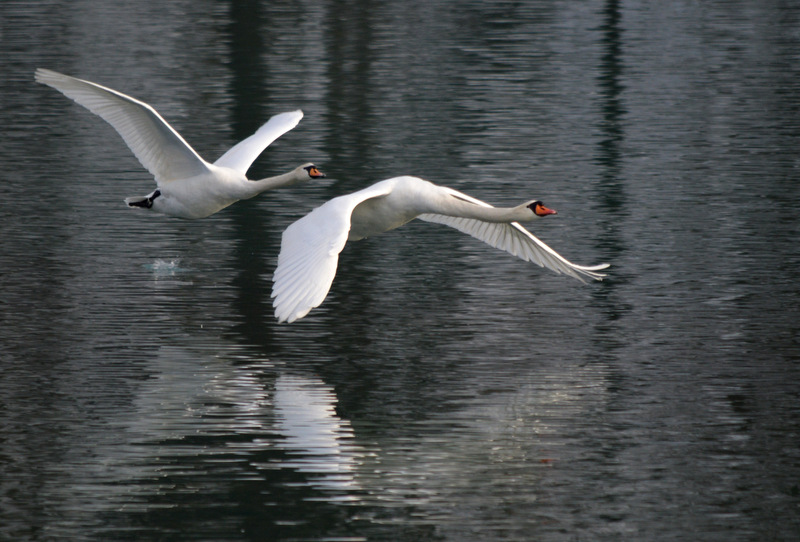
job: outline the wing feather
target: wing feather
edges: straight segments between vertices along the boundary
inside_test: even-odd
[[[605,275],[597,272],[608,267],[608,263],[595,266],[581,266],[571,263],[540,240],[518,223],[490,223],[474,219],[447,216],[436,214],[422,214],[418,218],[425,221],[447,225],[482,241],[493,247],[507,252],[525,261],[530,261],[559,273],[567,274],[585,283],[585,277],[601,281]]]
[[[268,146],[278,138],[295,127],[303,117],[303,113],[300,109],[292,112],[281,113],[272,117],[252,135],[231,148],[215,162],[215,166],[227,167],[245,174],[255,160],[264,150]]]
[[[355,193],[331,199],[292,224],[283,233],[277,267],[273,275],[273,287],[271,295],[277,321],[290,323],[306,315],[312,309],[320,305],[326,298],[336,274],[339,255],[346,243],[350,229],[353,209],[360,203],[368,199],[388,194],[391,190],[391,185],[386,183],[377,184]]]
[[[90,82],[64,75],[57,72],[39,68],[35,73],[36,81],[54,88],[106,121],[118,132],[140,162],[155,178],[158,183],[192,177],[209,172],[208,165],[164,119],[149,105],[112,89]]]

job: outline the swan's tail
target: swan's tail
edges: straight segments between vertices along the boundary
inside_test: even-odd
[[[129,197],[124,200],[127,206],[147,209],[151,209],[153,205],[153,201],[161,194],[159,190],[155,190],[155,191],[147,196],[143,197]]]

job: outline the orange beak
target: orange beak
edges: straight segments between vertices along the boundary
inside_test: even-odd
[[[557,214],[557,211],[548,208],[541,204],[536,204],[534,211],[536,215],[542,217],[542,216],[553,215]]]
[[[324,174],[315,167],[313,167],[308,170],[309,174],[310,177],[315,178],[324,178],[326,174]]]

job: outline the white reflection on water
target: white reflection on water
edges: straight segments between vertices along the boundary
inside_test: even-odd
[[[167,260],[161,259],[157,259],[151,264],[146,264],[144,267],[153,273],[153,276],[155,280],[165,277],[174,277],[180,274],[189,272],[189,269],[180,267],[180,259]]]
[[[348,421],[341,419],[336,412],[337,399],[333,389],[318,378],[309,378],[297,375],[282,374],[276,379],[274,399],[277,431],[286,438],[277,442],[278,447],[286,450],[291,458],[281,464],[301,472],[316,475],[308,480],[312,487],[323,489],[355,489],[358,485],[355,480],[356,458],[351,441],[354,437],[353,431]]]
[[[188,495],[196,495],[206,503],[228,504],[236,487],[262,487],[266,480],[303,493],[305,499],[341,504],[358,500],[352,493],[360,487],[356,479],[361,453],[355,443],[352,427],[335,413],[337,398],[332,387],[317,377],[283,373],[272,361],[246,359],[246,364],[229,350],[221,355],[217,347],[160,347],[147,364],[146,375],[127,408],[109,407],[102,410],[101,419],[90,421],[83,428],[84,434],[70,438],[70,448],[48,483],[51,501],[63,504],[56,517],[66,518],[63,522],[56,520],[48,524],[48,534],[57,537],[72,537],[72,525],[100,525],[105,514],[151,514]]]

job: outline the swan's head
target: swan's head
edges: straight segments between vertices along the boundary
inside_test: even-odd
[[[544,216],[557,214],[557,211],[545,207],[541,201],[538,200],[530,202],[525,206],[532,211],[536,217],[544,217]]]
[[[304,180],[308,180],[322,178],[326,177],[314,164],[308,163],[301,166],[296,170],[299,176]]]

